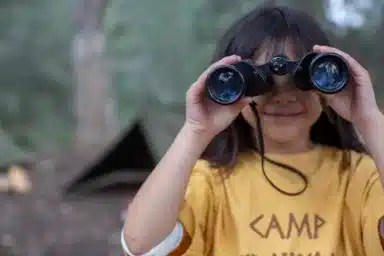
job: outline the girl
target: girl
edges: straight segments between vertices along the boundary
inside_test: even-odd
[[[188,90],[186,100],[186,118],[185,123],[169,149],[140,189],[128,209],[128,215],[122,234],[122,243],[127,255],[227,255],[232,256],[249,255],[288,256],[308,255],[325,256],[362,255],[373,256],[384,255],[384,142],[379,135],[384,129],[384,116],[378,108],[369,74],[358,62],[346,53],[331,47],[324,33],[312,18],[299,11],[284,7],[262,7],[253,11],[234,24],[219,42],[213,65],[206,70]],[[349,83],[346,89],[334,95],[322,95],[315,91],[298,90],[291,75],[275,76],[269,83],[273,91],[254,98],[245,98],[233,105],[221,106],[207,98],[205,84],[208,72],[219,65],[236,63],[242,59],[252,59],[256,65],[265,63],[278,54],[284,54],[294,61],[310,51],[339,54],[347,61],[350,71]]]

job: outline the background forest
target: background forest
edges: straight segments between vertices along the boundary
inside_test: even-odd
[[[166,0],[161,1],[89,0],[54,1],[45,0],[25,1],[11,1],[5,0],[0,2],[0,80],[1,84],[0,105],[0,162],[5,163],[36,152],[56,152],[73,146],[106,143],[127,127],[138,113],[145,114],[155,109],[164,109],[164,113],[183,106],[185,91],[198,74],[207,66],[217,38],[232,21],[262,1],[200,0],[188,1]],[[378,100],[382,105],[384,98],[384,91],[381,87],[384,80],[384,74],[381,70],[384,64],[384,52],[382,46],[382,34],[384,30],[383,9],[384,2],[380,0],[286,0],[277,2],[305,9],[319,20],[337,46],[352,54],[370,70],[376,88]]]

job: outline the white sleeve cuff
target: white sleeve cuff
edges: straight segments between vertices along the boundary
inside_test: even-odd
[[[182,240],[184,231],[183,232],[183,227],[181,223],[177,222],[175,227],[173,231],[159,244],[153,248],[148,252],[140,256],[166,256],[171,252],[178,247]],[[121,242],[124,252],[129,256],[135,256],[129,249],[126,243],[124,236],[124,230],[123,228],[121,235]]]

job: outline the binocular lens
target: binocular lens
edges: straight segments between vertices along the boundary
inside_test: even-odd
[[[217,102],[221,104],[230,104],[236,101],[243,96],[244,90],[244,80],[241,74],[235,69],[231,67],[220,67],[212,72],[207,79],[208,89],[211,98]]]
[[[333,58],[324,58],[323,60],[317,61],[313,64],[311,74],[311,78],[313,85],[321,91],[325,93],[334,93],[339,91],[345,87],[347,83],[347,68],[346,64],[339,59]]]

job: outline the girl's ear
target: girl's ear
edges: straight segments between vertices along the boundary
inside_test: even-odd
[[[321,106],[323,111],[324,111],[328,118],[331,124],[335,124],[335,119],[331,112],[330,113],[330,108],[327,103],[326,98],[322,95],[318,95],[319,97]]]

